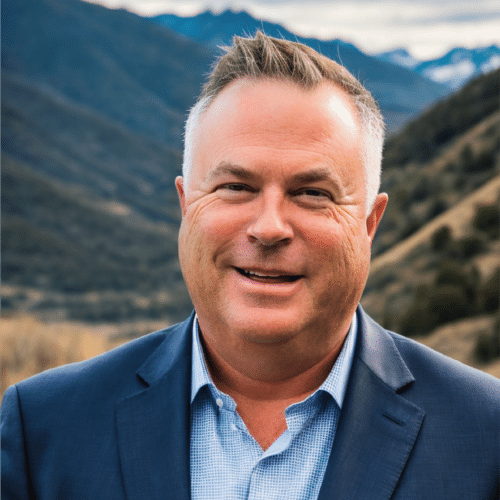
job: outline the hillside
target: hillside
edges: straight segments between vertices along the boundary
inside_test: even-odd
[[[162,318],[168,322],[175,322],[187,317],[192,307],[183,283],[177,256],[177,225],[164,222],[153,223],[125,204],[86,197],[84,192],[50,180],[4,155],[2,159],[2,281],[2,309],[19,313],[36,312],[46,319],[70,319],[89,323],[104,322],[121,322]]]
[[[9,1],[2,3],[2,152],[36,172],[56,181],[66,183],[69,190],[76,186],[90,196],[125,204],[138,211],[147,219],[178,223],[177,201],[172,180],[180,173],[183,123],[187,109],[193,104],[202,84],[204,72],[214,57],[213,50],[178,35],[134,14],[108,9],[76,0],[26,0],[21,3]]]
[[[133,130],[48,88],[33,84],[29,80],[7,73],[2,76],[2,153],[8,157],[21,162],[34,173],[55,181],[66,183],[68,190],[75,186],[80,190],[105,201],[113,200],[130,206],[151,220],[166,221],[178,223],[179,215],[174,184],[175,176],[181,172],[182,154],[165,143]]]
[[[116,11],[75,0],[27,0],[2,2],[2,314],[35,312],[47,320],[67,318],[91,323],[147,321],[160,318],[169,323],[184,317],[191,307],[178,267],[176,243],[180,214],[173,180],[181,168],[182,130],[186,111],[194,102],[203,80],[203,73],[213,59],[213,51],[126,11]]]
[[[498,105],[500,90],[500,70],[476,78],[454,95],[436,105],[386,143],[382,189],[389,193],[389,204],[374,244],[371,271],[362,301],[364,308],[383,326],[418,340],[444,353],[469,364],[483,368],[490,366],[489,371],[500,377],[500,336],[499,296],[500,290],[500,111]]]
[[[500,318],[499,304],[500,284],[500,175],[490,181],[449,210],[443,213],[411,236],[372,261],[370,277],[361,302],[369,314],[387,328],[417,339],[443,353],[468,364],[482,368],[493,362],[490,372],[500,377]]]
[[[163,29],[143,18],[122,10],[113,10],[76,0],[8,0],[2,3],[2,75],[11,74],[69,100],[133,131],[143,133],[167,144],[175,150],[181,145],[182,124],[185,111],[193,104],[203,79],[203,73],[213,59],[213,51],[209,47],[186,40],[170,30]]]
[[[412,234],[437,216],[461,201],[466,196],[500,173],[500,110],[498,105],[500,92],[500,69],[479,77],[451,96],[438,103],[404,128],[401,133],[388,139],[384,149],[383,172],[381,190],[389,193],[390,200],[373,247],[373,255],[377,256]]]

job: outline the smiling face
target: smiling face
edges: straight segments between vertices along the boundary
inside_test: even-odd
[[[179,238],[179,252],[182,271],[197,314],[205,342],[223,357],[230,357],[230,352],[241,352],[251,345],[287,344],[298,353],[310,353],[311,360],[329,352],[343,340],[364,287],[368,275],[371,243],[386,203],[386,196],[380,194],[372,214],[366,218],[366,193],[362,157],[362,137],[355,109],[344,91],[329,84],[323,84],[312,90],[303,90],[292,83],[276,80],[257,80],[241,79],[231,84],[217,96],[203,115],[194,136],[192,169],[185,185],[180,177],[176,180],[183,216]]]

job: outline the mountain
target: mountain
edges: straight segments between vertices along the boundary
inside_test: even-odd
[[[213,51],[208,47],[186,40],[170,30],[162,29],[148,20],[122,10],[112,10],[77,0],[7,0],[2,3],[2,75],[11,74],[71,102],[129,130],[147,135],[177,149],[181,146],[183,121],[186,110],[192,105],[201,87],[204,72],[213,58]]]
[[[214,53],[209,48],[183,38],[178,35],[136,15],[120,10],[116,11],[76,0],[11,0],[2,3],[2,153],[52,180],[63,182],[91,196],[124,204],[150,220],[178,224],[179,213],[170,200],[177,199],[173,181],[180,172],[182,159],[182,133],[186,110],[193,104],[202,84],[203,72],[213,59]]]
[[[213,48],[223,45],[230,45],[234,35],[243,36],[254,33],[258,28],[270,36],[298,41],[343,64],[370,90],[379,104],[386,120],[388,133],[393,133],[411,118],[416,116],[433,102],[446,95],[449,91],[445,86],[430,81],[409,70],[395,66],[366,55],[351,44],[338,40],[325,41],[297,36],[280,25],[254,18],[245,11],[236,12],[228,9],[217,15],[208,10],[192,17],[180,17],[173,14],[166,14],[150,18],[156,23],[174,30],[191,40],[202,42]]]
[[[180,215],[173,179],[180,173],[182,156],[182,131],[186,110],[193,104],[202,84],[204,71],[214,58],[210,49],[126,11],[116,11],[75,0],[10,0],[2,3],[2,311],[43,312],[46,318],[66,318],[90,322],[129,321],[162,317],[168,324],[184,317],[191,308],[178,266],[176,243]]]
[[[500,47],[493,45],[490,46],[472,49],[458,48],[454,48],[440,58],[423,61],[416,60],[403,49],[397,49],[393,51],[377,54],[376,58],[404,67],[410,68],[419,74],[424,76],[436,82],[444,84],[453,89],[457,89],[470,79],[481,74],[492,71],[500,67]]]
[[[410,55],[406,49],[402,48],[398,48],[393,50],[376,54],[376,57],[380,60],[411,69],[415,68],[421,61],[417,59]]]

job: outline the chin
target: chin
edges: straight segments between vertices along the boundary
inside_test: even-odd
[[[229,323],[231,330],[239,337],[248,342],[259,344],[270,344],[283,343],[288,341],[297,335],[301,331],[299,320],[296,316],[284,311],[251,311],[246,314],[231,315]]]

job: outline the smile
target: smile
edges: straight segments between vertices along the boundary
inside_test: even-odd
[[[262,271],[250,271],[240,268],[236,268],[237,272],[243,276],[254,281],[265,283],[287,283],[294,282],[300,279],[302,276],[298,275],[280,274],[276,274],[266,273]]]

